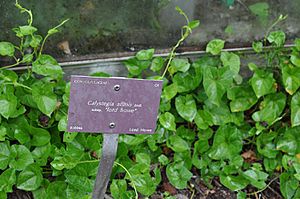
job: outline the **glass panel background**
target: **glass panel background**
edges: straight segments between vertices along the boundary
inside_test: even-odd
[[[199,19],[201,24],[183,45],[188,50],[203,50],[206,43],[213,38],[219,38],[227,40],[227,47],[237,47],[250,46],[253,40],[262,38],[267,29],[276,19],[280,14],[288,15],[288,19],[274,28],[285,31],[290,42],[296,37],[300,37],[300,0],[181,0],[53,0],[49,1],[33,0],[19,0],[20,3],[34,12],[34,25],[40,29],[41,34],[45,35],[47,29],[56,25],[65,18],[71,19],[63,28],[62,32],[51,38],[47,43],[46,52],[64,60],[96,58],[101,58],[104,54],[113,53],[109,56],[118,56],[120,52],[129,52],[152,47],[160,49],[170,48],[180,37],[180,28],[184,23],[184,19],[174,10],[175,6],[181,7],[191,19]],[[11,29],[18,24],[24,24],[26,20],[25,15],[20,15],[14,5],[14,1],[0,0],[0,40],[8,40],[17,42]],[[66,44],[69,44],[70,56],[68,52]]]

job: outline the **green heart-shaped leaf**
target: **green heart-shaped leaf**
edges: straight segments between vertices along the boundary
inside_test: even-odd
[[[248,180],[247,180],[243,177],[239,175],[240,176],[234,176],[228,175],[230,176],[221,175],[220,178],[220,182],[225,186],[228,188],[233,191],[237,191],[243,189],[249,184]]]
[[[34,160],[30,151],[25,146],[21,145],[12,145],[11,150],[11,155],[12,159],[9,164],[10,167],[15,169],[18,170],[24,170],[26,167],[34,162]]]
[[[40,186],[42,182],[43,178],[41,170],[42,169],[38,166],[33,164],[28,166],[18,175],[17,182],[17,188],[20,189],[28,191],[32,191],[35,190],[40,187]]]
[[[174,115],[168,112],[164,112],[166,113],[161,114],[159,118],[159,121],[161,125],[165,128],[169,130],[174,131],[176,130],[176,126],[175,119]]]
[[[225,41],[224,41],[220,39],[213,39],[215,40],[211,40],[208,44],[206,48],[206,52],[210,53],[214,55],[216,55],[220,54],[221,51],[224,47]]]
[[[267,94],[273,93],[276,91],[275,84],[276,83],[272,73],[268,72],[263,70],[257,69],[251,79],[250,78],[251,85],[258,99],[259,98]]]
[[[290,65],[284,65],[286,66],[282,66],[282,78],[283,82],[286,92],[287,92],[291,95],[292,95],[297,91],[300,86],[300,69],[299,67],[295,67]]]
[[[13,44],[9,42],[0,42],[0,55],[3,56],[10,56],[10,57],[14,56],[15,48]]]
[[[291,103],[291,119],[292,127],[297,126],[299,126],[300,124],[300,91],[296,92],[292,98]]]
[[[40,55],[32,64],[32,71],[40,75],[52,77],[57,79],[61,77],[62,77],[63,73],[62,69],[58,63],[52,56],[42,54],[44,55]]]
[[[177,111],[181,117],[190,122],[192,122],[194,119],[196,115],[197,111],[196,103],[192,95],[188,95],[184,96],[180,96],[176,97],[175,102],[175,106]]]

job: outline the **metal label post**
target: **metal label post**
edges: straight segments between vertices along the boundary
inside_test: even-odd
[[[109,181],[117,151],[118,143],[118,134],[103,134],[104,141],[103,142],[102,152],[102,156],[99,164],[98,171],[95,182],[94,187],[92,199],[103,199],[106,192],[106,189]]]

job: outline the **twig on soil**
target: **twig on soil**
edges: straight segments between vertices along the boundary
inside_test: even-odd
[[[213,181],[218,187],[222,187],[222,185],[217,181],[219,180],[213,179]]]
[[[269,189],[280,198],[283,197],[281,195],[270,186],[267,188]]]
[[[269,187],[273,182],[279,178],[279,176],[277,176],[269,182],[264,188],[255,192],[249,193],[246,195],[253,195],[257,196],[257,194],[264,191],[265,189],[269,188]]]
[[[197,182],[195,180],[194,182],[195,188],[200,194],[204,196],[205,194],[201,189]]]
[[[193,188],[195,188],[194,184],[191,184],[191,182],[189,188],[192,192],[190,199],[193,199],[195,193],[195,189]]]

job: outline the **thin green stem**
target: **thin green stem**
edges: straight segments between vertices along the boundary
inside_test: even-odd
[[[130,173],[126,168],[127,167],[125,167],[121,164],[117,162],[115,162],[113,163],[123,168],[128,175],[131,181],[133,189],[134,189],[136,197],[134,198],[138,199],[138,193],[135,185],[133,181],[133,178]]]
[[[76,164],[90,163],[98,162],[101,160],[97,159],[94,159],[96,160],[91,160],[81,161]]]
[[[287,15],[283,16],[284,15],[280,15],[276,21],[268,28],[264,36],[264,42],[266,43],[267,38],[272,29],[279,23],[282,21],[284,21],[287,17]]]
[[[188,17],[183,11],[180,7],[176,6],[175,8],[179,13],[179,14],[183,15],[187,23],[188,25],[189,23],[189,18]]]
[[[18,62],[20,60],[14,56],[13,57],[16,62]]]
[[[23,84],[21,84],[17,82],[13,83],[14,82],[6,82],[8,83],[4,83],[4,85],[10,85],[22,87],[27,89],[31,91],[33,89]]]
[[[19,86],[27,89],[31,91],[32,91],[32,88],[29,87],[23,84],[21,84],[17,82],[13,85],[18,86]]]
[[[171,62],[175,56],[175,51],[186,38],[188,37],[191,32],[191,30],[186,26],[185,26],[182,28],[186,31],[185,32],[178,42],[176,44],[172,49],[168,57],[168,61],[164,71],[161,77],[161,79],[165,77],[163,76],[165,76],[167,71],[168,71],[169,65],[170,67]]]
[[[14,64],[1,67],[0,70],[10,68],[18,65],[22,62],[18,62],[14,63]]]
[[[68,19],[67,19],[63,21],[58,25],[53,28],[50,29],[45,37],[43,41],[39,52],[39,56],[41,55],[46,41],[48,38],[50,36],[58,32],[58,28],[59,28],[63,25],[68,21],[70,20]]]
[[[39,57],[41,55],[46,41],[47,39],[47,38],[51,35],[47,34],[44,39],[41,46],[39,53]]]
[[[28,13],[29,16],[28,25],[31,26],[33,22],[33,16],[31,10],[29,10],[21,6],[18,2],[18,0],[16,0],[15,5],[17,8],[21,10],[21,12],[25,12]]]

